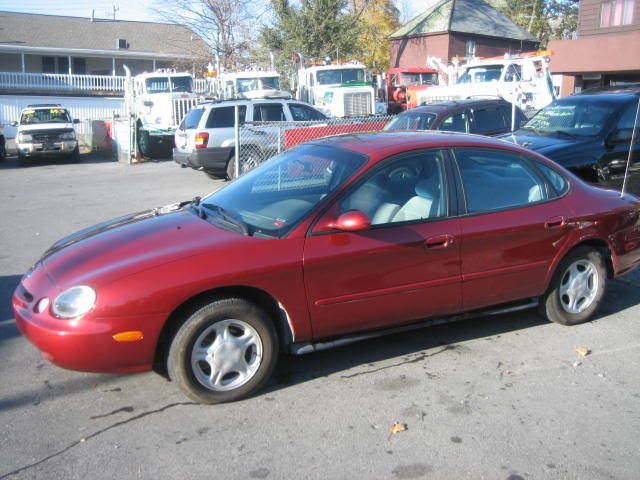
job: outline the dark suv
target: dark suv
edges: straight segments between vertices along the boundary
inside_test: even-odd
[[[589,181],[620,189],[623,180],[628,157],[636,112],[640,95],[635,91],[626,88],[616,91],[598,89],[567,97],[555,101],[540,111],[518,130],[510,134],[501,136],[504,140],[512,141],[544,155]],[[640,193],[640,145],[636,141],[632,153],[632,162],[629,169],[628,190],[634,193]]]
[[[423,105],[406,111],[400,114],[386,126],[384,130],[441,130],[489,135],[496,135],[511,131],[512,106],[509,102],[499,99],[468,99],[464,100],[453,100]],[[516,107],[515,129],[519,128],[526,120],[524,113]]]

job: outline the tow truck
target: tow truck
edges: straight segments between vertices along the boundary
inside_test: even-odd
[[[418,106],[418,93],[438,84],[438,72],[435,68],[421,67],[398,67],[389,69],[386,73],[385,79],[387,103],[387,112],[390,114],[396,114],[408,109]]]
[[[291,98],[291,93],[281,90],[280,85],[280,74],[273,70],[246,70],[238,72],[223,72],[218,74],[212,79],[214,94],[215,97],[221,100],[266,98]]]

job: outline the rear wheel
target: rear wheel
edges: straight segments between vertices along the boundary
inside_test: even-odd
[[[228,298],[214,301],[201,307],[188,317],[175,336],[170,347],[168,359],[168,372],[171,379],[176,382],[188,397],[200,403],[212,404],[233,401],[249,396],[263,386],[269,378],[276,364],[278,351],[278,339],[272,321],[265,312],[255,305],[245,300],[237,298]]]
[[[540,300],[539,309],[541,315],[551,321],[565,325],[574,325],[588,321],[593,315],[600,305],[606,288],[607,274],[604,257],[598,250],[586,246],[577,248],[568,253],[560,263],[552,280],[550,287]]]
[[[76,147],[73,151],[67,158],[69,162],[76,163],[80,161],[79,147],[77,145]]]

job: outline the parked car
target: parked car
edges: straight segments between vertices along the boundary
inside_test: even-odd
[[[240,100],[204,103],[189,111],[181,123],[175,135],[174,161],[182,165],[203,170],[213,178],[232,178],[235,166],[233,161],[235,149],[234,127],[235,119],[235,105],[239,107],[240,123],[251,122],[314,121],[327,119],[326,115],[313,107],[300,101],[285,99],[261,99],[257,100]],[[254,167],[264,155],[252,148],[243,148],[244,155],[253,155],[257,158],[243,158],[243,163],[247,169]],[[257,148],[269,148],[256,141]],[[272,149],[278,150],[275,144]]]
[[[16,136],[19,161],[23,164],[27,163],[30,159],[38,158],[79,160],[79,149],[74,125],[80,122],[76,119],[72,119],[67,109],[58,104],[32,104],[22,110],[19,122],[13,124],[18,127]]]
[[[627,163],[636,112],[640,95],[636,92],[625,90],[614,92],[599,89],[559,99],[540,111],[517,131],[501,137],[545,155],[589,182],[597,183],[616,188],[621,188]],[[640,193],[640,142],[636,142],[633,147],[632,160],[629,170],[628,188],[631,192]]]
[[[506,142],[475,135],[427,132],[390,132],[331,137],[295,146],[205,198],[122,217],[83,230],[55,243],[23,277],[11,300],[18,327],[53,363],[71,369],[99,372],[135,372],[166,364],[170,378],[191,398],[204,404],[230,401],[250,395],[268,381],[280,352],[307,353],[383,334],[477,314],[512,311],[536,306],[543,318],[569,326],[591,319],[602,302],[608,278],[626,273],[640,264],[640,199],[591,186],[544,157]]]
[[[511,131],[512,104],[504,100],[496,99],[470,99],[468,100],[452,100],[439,103],[427,104],[408,110],[400,114],[387,125],[383,130],[441,130],[481,134],[482,135],[496,135]],[[522,111],[516,107],[515,112],[515,127],[518,128],[526,121],[526,117]]]

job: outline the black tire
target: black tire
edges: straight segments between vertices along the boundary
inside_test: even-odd
[[[148,131],[138,128],[136,137],[138,150],[139,154],[144,158],[151,158],[151,141],[150,136]]]
[[[564,325],[576,325],[590,320],[601,304],[607,286],[607,270],[603,255],[599,250],[585,246],[580,246],[570,251],[562,260],[558,266],[547,291],[540,299],[538,309],[541,316],[550,321]],[[586,268],[581,264],[592,264],[595,270],[595,276],[586,282],[586,285],[591,285],[595,295],[589,302],[587,307],[575,313],[570,312],[565,305],[570,303],[570,296],[563,296],[561,290],[563,285],[567,285],[571,275],[569,271],[570,267],[578,263],[577,268]]]
[[[205,171],[205,174],[210,178],[214,180],[224,180],[227,178],[223,175]]]
[[[67,161],[71,163],[76,163],[80,162],[80,159],[79,148],[77,145],[76,147],[72,153],[67,157]]]
[[[227,162],[226,173],[226,179],[230,181],[231,180],[232,180],[236,177],[235,172],[235,154],[232,154],[229,158]]]
[[[276,365],[279,350],[277,334],[272,321],[266,313],[254,304],[241,298],[226,298],[213,301],[197,309],[189,315],[172,340],[169,351],[167,365],[170,379],[178,384],[187,397],[199,403],[212,404],[234,401],[251,395],[262,387],[269,379]],[[191,357],[197,340],[210,329],[229,321],[247,324],[260,339],[262,350],[261,359],[247,381],[236,388],[222,391],[207,387],[198,380],[197,373],[202,376],[202,372],[196,372],[191,364]],[[220,375],[221,382],[229,375],[234,376],[234,372]],[[246,360],[248,350],[239,350]],[[207,368],[207,361],[195,362]],[[211,340],[208,336],[202,340],[203,344]],[[234,343],[221,340],[221,343]],[[214,335],[213,346],[217,340]],[[215,353],[211,358],[216,361]],[[214,352],[220,352],[219,346]],[[209,363],[209,369],[211,373],[212,368]],[[257,358],[257,351],[253,358]],[[243,347],[250,349],[255,347]]]

